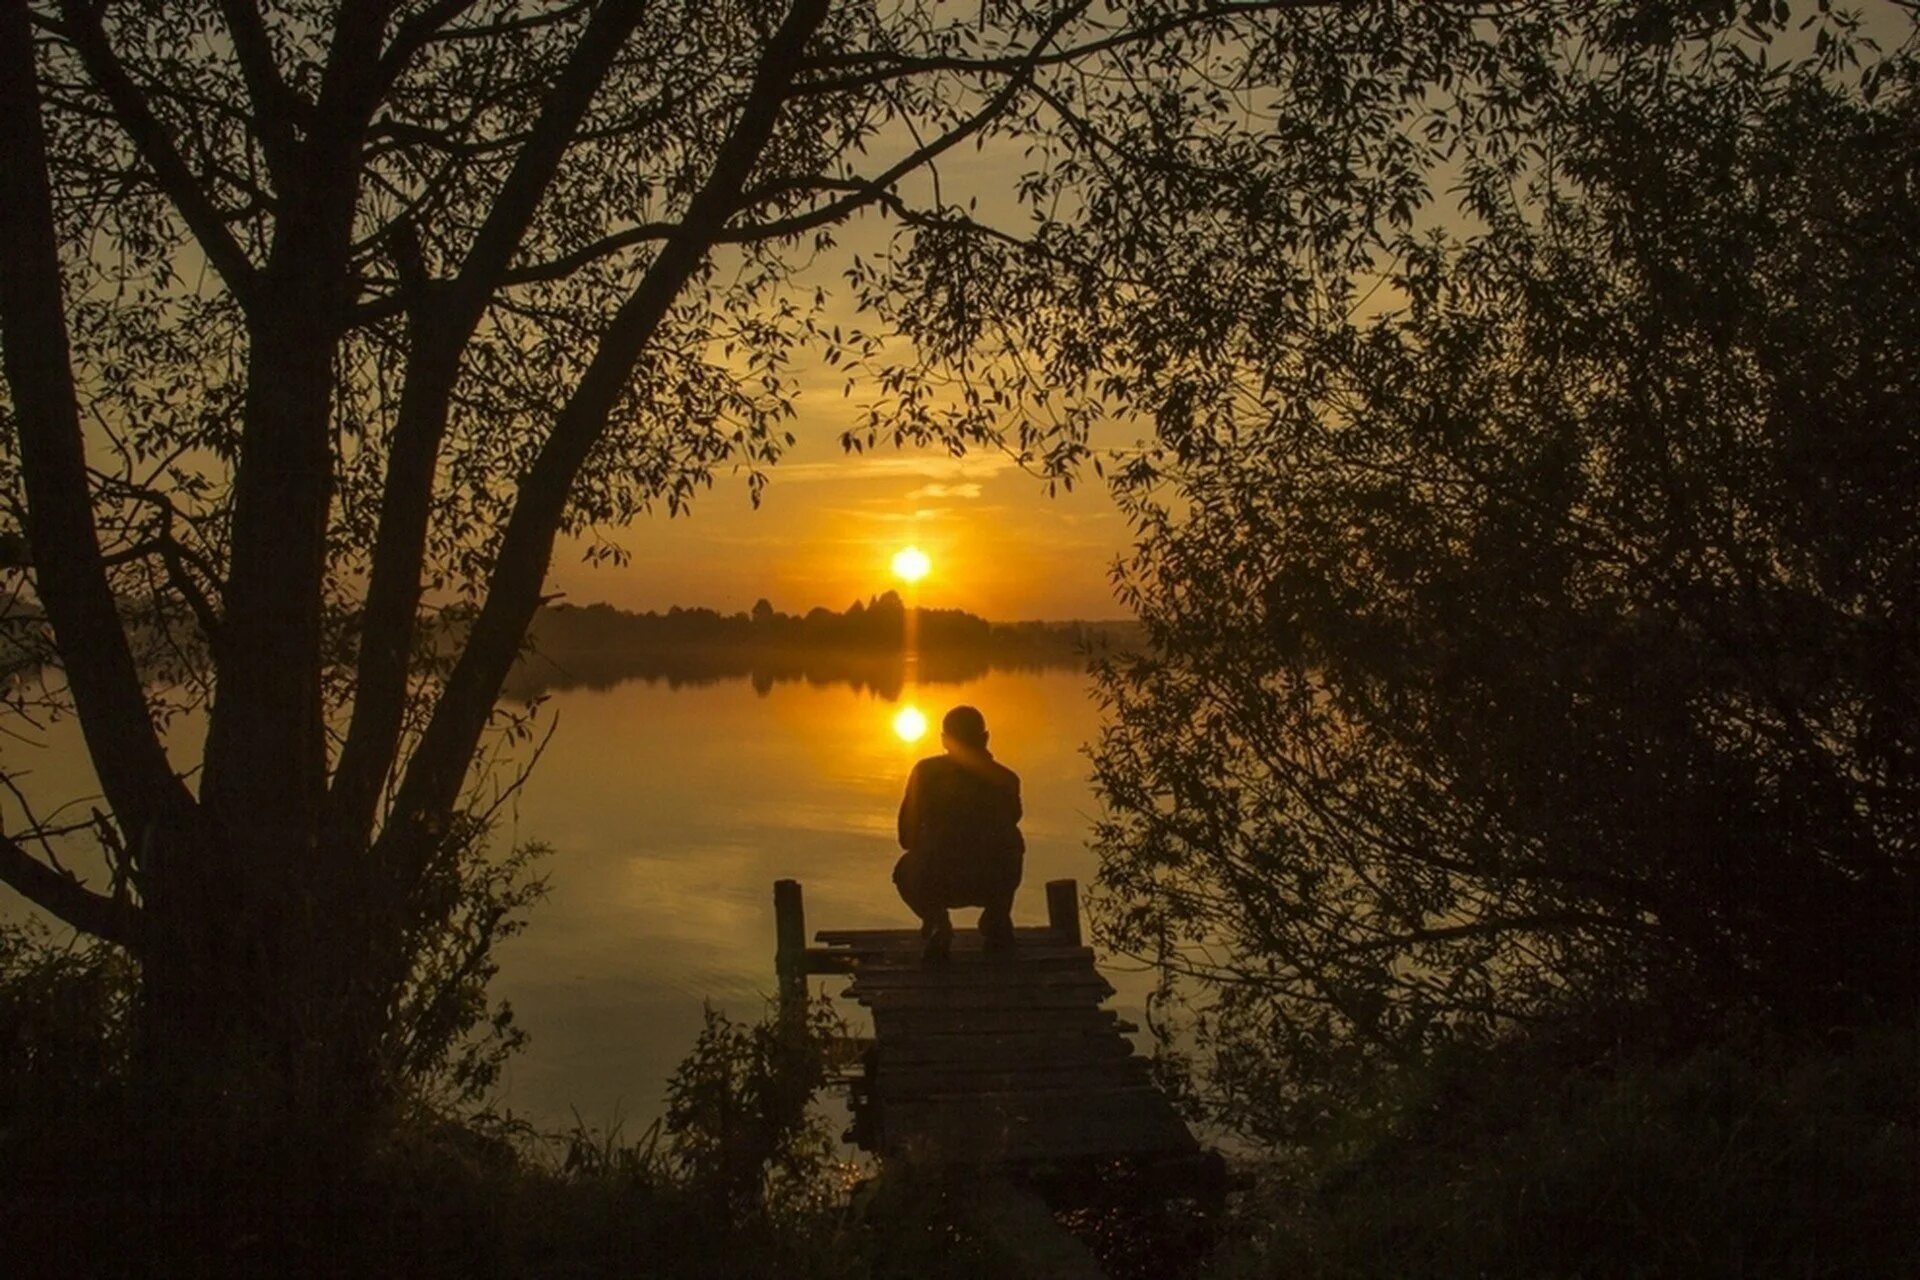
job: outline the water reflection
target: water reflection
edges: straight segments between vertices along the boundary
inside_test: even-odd
[[[977,681],[992,672],[1082,671],[1087,659],[1076,651],[995,653],[984,649],[949,649],[927,652],[869,652],[798,648],[755,649],[718,647],[710,649],[612,649],[596,652],[575,652],[556,657],[535,653],[515,669],[507,681],[507,696],[522,700],[559,690],[582,688],[606,690],[630,681],[661,683],[672,689],[703,687],[742,680],[763,697],[783,684],[804,684],[819,688],[840,684],[894,701],[923,683],[952,684]]]
[[[905,743],[916,743],[926,735],[928,725],[927,718],[916,706],[908,705],[900,709],[893,717],[891,722],[893,733]]]

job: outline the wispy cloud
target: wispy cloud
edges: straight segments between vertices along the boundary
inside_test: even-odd
[[[857,482],[885,480],[918,479],[939,483],[967,482],[988,479],[1015,467],[1013,459],[999,454],[981,454],[958,458],[940,456],[908,457],[867,457],[855,456],[829,461],[779,464],[769,473],[775,483],[810,482]]]
[[[952,499],[971,500],[981,497],[982,487],[977,481],[958,484],[945,484],[936,482],[924,485],[909,492],[906,498],[911,501],[926,499]]]

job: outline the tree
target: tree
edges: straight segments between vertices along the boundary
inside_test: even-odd
[[[1214,1100],[1230,1121],[1278,1137],[1365,1098],[1364,1083],[1450,1043],[1549,1028],[1683,1039],[1750,1015],[1806,1035],[1912,1013],[1920,749],[1920,509],[1920,83],[1913,24],[1900,19],[1885,57],[1824,3],[1794,53],[1785,5],[1535,6],[1559,29],[1533,59],[1463,64],[1462,79],[1382,132],[1454,186],[1459,208],[1372,206],[1373,250],[1295,293],[1301,260],[1233,256],[1219,266],[1235,297],[1195,296],[1170,329],[1213,336],[1147,388],[1162,442],[1123,463],[1117,484],[1139,534],[1123,583],[1151,632],[1153,652],[1106,668],[1111,723],[1095,755],[1104,797],[1100,921],[1107,940],[1159,958],[1191,1000]],[[1272,208],[1245,190],[1213,216],[1250,225]]]
[[[1115,58],[1240,22],[1285,23],[1302,4],[991,4],[961,15],[930,5],[385,0],[184,6],[144,0],[0,3],[0,327],[8,392],[4,485],[31,551],[26,603],[43,611],[67,685],[48,696],[81,725],[107,806],[81,831],[21,820],[0,843],[0,878],[62,921],[125,946],[139,961],[142,1044],[177,1079],[328,1131],[389,1094],[405,1054],[404,991],[462,898],[462,867],[485,823],[466,785],[561,533],[618,525],[657,503],[677,511],[723,468],[745,469],[755,490],[789,438],[791,354],[808,344],[829,361],[876,357],[879,337],[833,329],[793,273],[857,215],[891,217],[903,245],[852,267],[861,297],[900,295],[918,237],[1020,255],[1022,241],[942,197],[936,162],[964,144],[1064,132],[1047,99],[1066,102]],[[1079,455],[1086,418],[1030,425],[973,403],[964,415],[903,419],[895,436],[1003,446],[1057,465]],[[164,752],[155,721],[196,706],[208,717],[203,756],[185,771]],[[964,271],[897,327],[973,325]],[[111,871],[104,891],[62,869],[55,839],[97,838]],[[885,384],[916,405],[966,344],[912,364]]]

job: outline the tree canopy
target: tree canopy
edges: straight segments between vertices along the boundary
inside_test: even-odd
[[[1542,1028],[1682,1039],[1731,1016],[1759,1016],[1806,1035],[1912,1009],[1920,630],[1914,611],[1920,478],[1920,93],[1909,19],[1879,48],[1837,6],[1557,5],[1537,58],[1458,65],[1475,88],[1425,100],[1390,141],[1424,155],[1450,199],[1345,206],[1378,230],[1366,253],[1328,276],[1247,249],[1277,201],[1210,205],[1225,263],[1178,257],[1236,283],[1168,303],[1198,349],[1146,388],[1160,436],[1118,475],[1139,539],[1121,583],[1153,635],[1155,652],[1104,672],[1111,725],[1097,749],[1104,937],[1165,963],[1224,1118],[1268,1134],[1288,1134],[1365,1095],[1363,1082],[1450,1043]]]

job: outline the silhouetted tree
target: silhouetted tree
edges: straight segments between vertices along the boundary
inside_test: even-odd
[[[1915,846],[1920,800],[1920,78],[1911,22],[1893,21],[1896,54],[1876,55],[1824,4],[1789,46],[1786,5],[1531,5],[1555,30],[1534,56],[1463,60],[1452,88],[1383,113],[1375,145],[1405,151],[1459,196],[1349,207],[1345,263],[1263,230],[1299,215],[1257,169],[1222,181],[1169,275],[1208,269],[1233,286],[1166,300],[1157,316],[1177,351],[1136,381],[1157,414],[1160,444],[1123,462],[1117,483],[1139,535],[1124,581],[1156,648],[1104,673],[1111,724],[1097,750],[1104,937],[1163,960],[1191,1001],[1214,1097],[1229,1119],[1276,1134],[1364,1096],[1360,1083],[1457,1037],[1480,1039],[1543,1023],[1685,1037],[1743,1010],[1809,1034],[1913,1009],[1916,975]]]
[[[1286,24],[1301,4],[930,4],[450,0],[173,4],[153,0],[4,0],[0,12],[0,325],[8,392],[3,484],[31,548],[31,591],[51,623],[67,685],[46,696],[77,714],[106,802],[84,832],[22,820],[0,844],[0,879],[69,924],[125,945],[140,961],[143,1044],[184,1081],[322,1126],[367,1112],[403,1069],[405,991],[463,896],[463,862],[483,823],[463,792],[561,533],[621,524],[658,503],[676,511],[722,467],[744,468],[755,491],[788,438],[791,352],[808,344],[832,362],[876,356],[876,340],[818,324],[819,296],[790,277],[856,215],[885,215],[906,233],[893,252],[856,263],[857,295],[890,326],[929,333],[978,325],[967,290],[991,261],[945,276],[940,297],[914,298],[920,237],[996,255],[1042,253],[944,197],[933,163],[964,145],[1023,136],[1081,149],[1063,105],[1149,47],[1216,39],[1223,23]],[[1087,418],[1044,422],[965,398],[967,414],[903,421],[899,436],[1003,444],[1045,465],[1075,458]],[[175,683],[146,685],[121,610],[134,600],[198,633]],[[886,385],[908,400],[965,360],[966,342],[921,348]],[[106,853],[111,884],[91,887],[61,867],[52,840],[92,833]],[[208,719],[198,761],[169,759],[154,720],[199,705]],[[440,605],[456,607],[458,626],[429,625]]]

